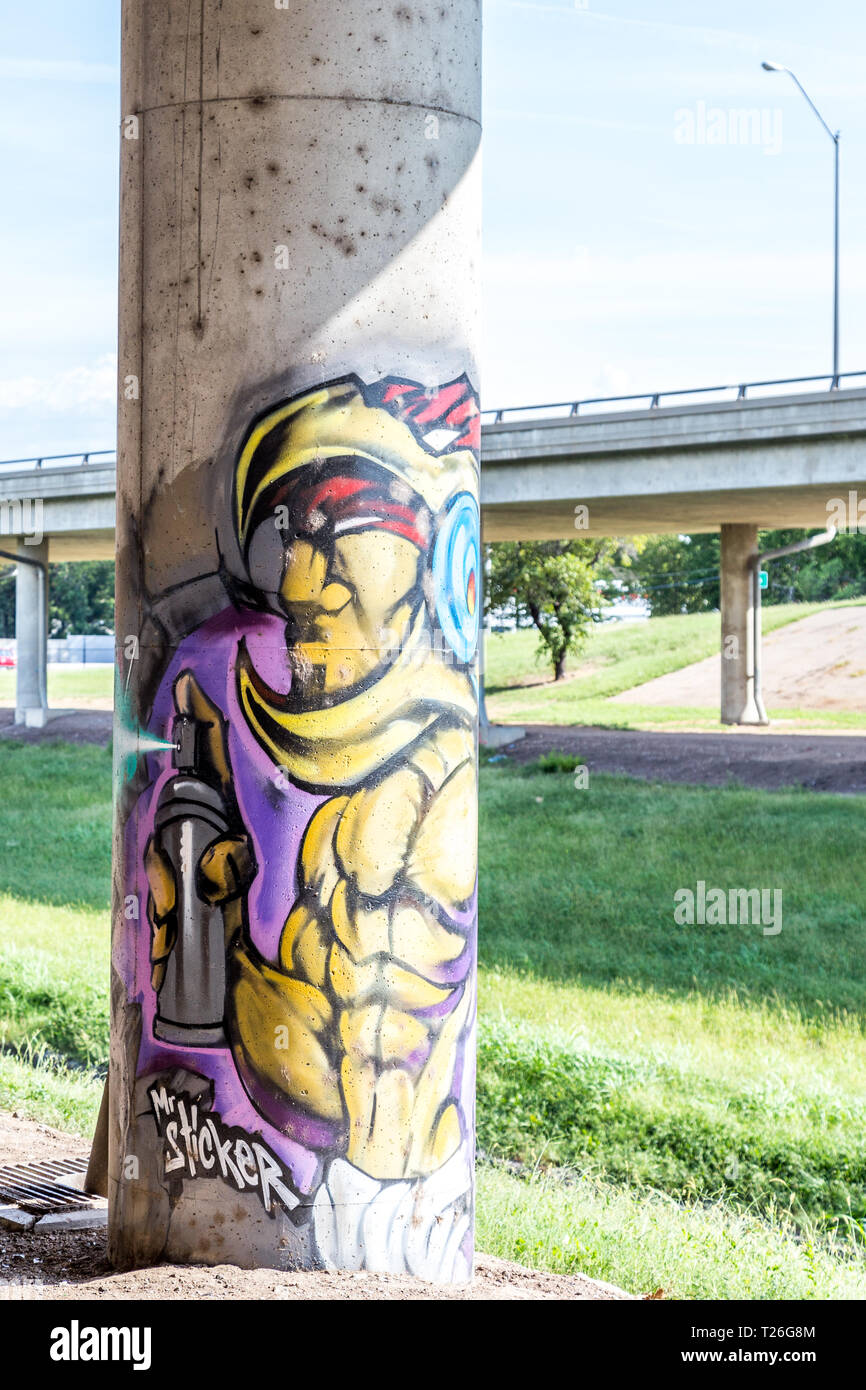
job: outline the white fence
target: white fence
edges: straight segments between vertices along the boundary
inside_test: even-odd
[[[114,649],[115,639],[113,634],[96,634],[94,635],[72,635],[63,639],[49,639],[47,643],[47,659],[49,663],[70,664],[113,664],[115,657]],[[0,639],[0,661],[16,658],[16,639]]]

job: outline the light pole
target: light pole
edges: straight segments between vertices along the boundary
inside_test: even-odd
[[[833,372],[832,389],[837,389],[839,378],[839,163],[840,131],[833,132],[793,71],[781,64],[763,61],[761,67],[768,72],[785,72],[791,77],[834,144],[834,301],[833,324]]]

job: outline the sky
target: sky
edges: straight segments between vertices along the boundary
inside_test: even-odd
[[[787,75],[762,72],[765,57],[793,68],[832,128],[842,130],[841,369],[866,372],[866,103],[863,99],[866,9],[860,0],[654,0],[484,0],[484,300],[483,405],[493,407],[821,373],[831,365],[833,144]],[[120,0],[40,0],[39,6],[0,0],[0,313],[0,459],[114,446]]]

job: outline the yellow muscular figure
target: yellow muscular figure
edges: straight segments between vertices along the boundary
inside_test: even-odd
[[[250,939],[244,893],[256,872],[285,873],[284,865],[256,863],[245,826],[209,846],[198,867],[208,901],[223,904],[229,965],[228,1027],[237,1069],[257,1107],[269,1118],[280,1099],[333,1129],[336,1149],[358,1172],[381,1182],[419,1178],[441,1169],[466,1140],[456,1088],[459,1045],[472,1021],[472,944],[465,923],[476,880],[476,696],[470,661],[460,661],[435,628],[430,555],[451,498],[477,493],[475,459],[468,449],[436,458],[401,419],[365,403],[356,386],[340,384],[282,408],[254,428],[238,463],[236,528],[253,579],[286,618],[292,692],[282,697],[264,685],[243,645],[237,659],[238,697],[250,730],[292,781],[327,795],[306,827],[297,870],[297,895],[282,932],[278,961],[265,961]],[[223,714],[189,672],[174,685],[175,707],[205,727],[204,753],[211,779],[234,802]],[[158,989],[172,945],[172,869],[152,840],[147,852],[154,987]]]

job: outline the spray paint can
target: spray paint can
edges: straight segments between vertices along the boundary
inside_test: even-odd
[[[198,864],[209,845],[229,832],[229,821],[223,795],[198,774],[199,722],[185,715],[174,719],[172,764],[178,773],[165,784],[157,804],[154,833],[157,846],[173,867],[175,887],[174,941],[158,996],[154,1035],[162,1041],[190,1047],[215,1047],[228,1045],[224,1023],[226,982],[225,929],[222,907],[208,903],[198,891]]]

